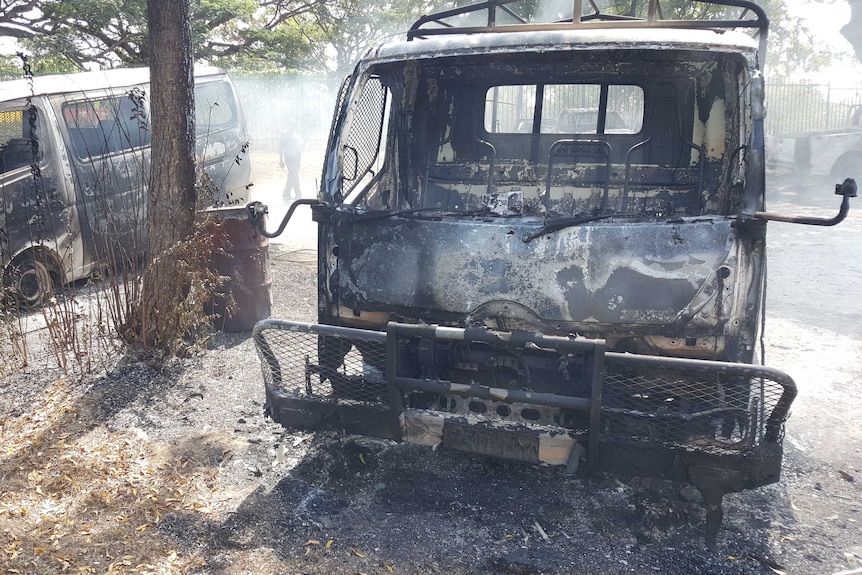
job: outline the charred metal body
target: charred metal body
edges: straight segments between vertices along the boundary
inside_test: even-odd
[[[779,481],[784,423],[797,389],[787,374],[754,364],[764,291],[766,221],[786,218],[764,211],[763,80],[759,70],[768,22],[760,7],[745,1],[722,2],[718,12],[728,19],[668,23],[654,0],[643,14],[583,14],[580,1],[566,22],[527,23],[510,0],[495,0],[421,19],[404,42],[385,45],[367,55],[344,85],[336,109],[318,201],[310,207],[318,226],[318,325],[263,321],[254,329],[267,387],[267,413],[286,427],[341,430],[574,469],[585,457],[588,469],[688,481],[702,490],[707,506],[707,543],[715,546],[723,494]],[[738,26],[760,31],[760,44],[743,33],[724,30]],[[487,27],[460,17],[487,15]],[[851,181],[840,188],[845,200],[856,191]],[[740,9],[739,19],[726,16],[734,6]]]

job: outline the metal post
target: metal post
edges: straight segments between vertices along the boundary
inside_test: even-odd
[[[654,22],[656,19],[657,10],[658,6],[658,0],[649,0],[648,9],[648,16],[647,20],[650,22]]]
[[[396,386],[395,381],[398,371],[398,337],[397,324],[393,322],[389,322],[387,326],[386,343],[386,374],[387,396],[389,404],[390,416],[392,419],[391,423],[395,438],[401,439],[401,433],[400,418],[404,408],[402,390]]]
[[[600,468],[599,464],[602,400],[602,395],[605,349],[604,343],[595,344],[593,352],[589,354],[588,366],[592,371],[590,418],[588,441],[587,460],[589,473],[597,473]]]

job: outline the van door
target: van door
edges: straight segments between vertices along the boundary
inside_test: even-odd
[[[69,160],[81,222],[81,229],[87,266],[108,266],[113,270],[127,262],[136,261],[146,248],[146,187],[149,173],[150,141],[149,115],[143,87],[130,87],[118,93],[82,94],[67,94],[55,97],[52,102],[61,122],[69,154]]]
[[[197,165],[203,168],[208,178],[199,189],[199,194],[208,192],[210,197],[201,198],[205,204],[236,205],[247,203],[249,194],[247,188],[250,178],[250,160],[244,155],[249,139],[241,109],[230,81],[223,76],[196,79],[195,93],[196,149]]]
[[[63,260],[70,260],[75,235],[72,230],[74,211],[69,209],[64,193],[54,134],[46,117],[46,102],[37,98],[30,102],[23,99],[0,102],[0,197],[3,207],[0,217],[0,264],[2,268],[4,286],[15,290],[19,304],[25,307],[39,305],[52,290],[53,286],[66,280]]]

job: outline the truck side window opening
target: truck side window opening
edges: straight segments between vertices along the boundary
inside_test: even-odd
[[[385,169],[385,145],[388,135],[389,111],[391,99],[389,90],[378,76],[370,76],[364,84],[354,114],[340,143],[341,176],[342,180],[341,193],[345,202],[351,204],[361,203],[365,208],[382,209],[388,201],[385,192],[386,183],[380,172]]]

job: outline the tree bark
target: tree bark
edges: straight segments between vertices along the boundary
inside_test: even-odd
[[[175,309],[189,289],[188,274],[182,272],[181,262],[168,255],[168,250],[189,237],[193,228],[196,198],[194,156],[195,127],[194,110],[193,56],[188,0],[147,0],[149,35],[151,88],[150,101],[152,138],[151,155],[151,168],[147,206],[148,259],[143,281],[139,338],[145,346],[165,349],[173,343],[165,340],[176,338]]]
[[[851,10],[851,17],[848,23],[841,29],[841,33],[850,43],[853,48],[858,60],[862,63],[862,0],[848,0]]]

